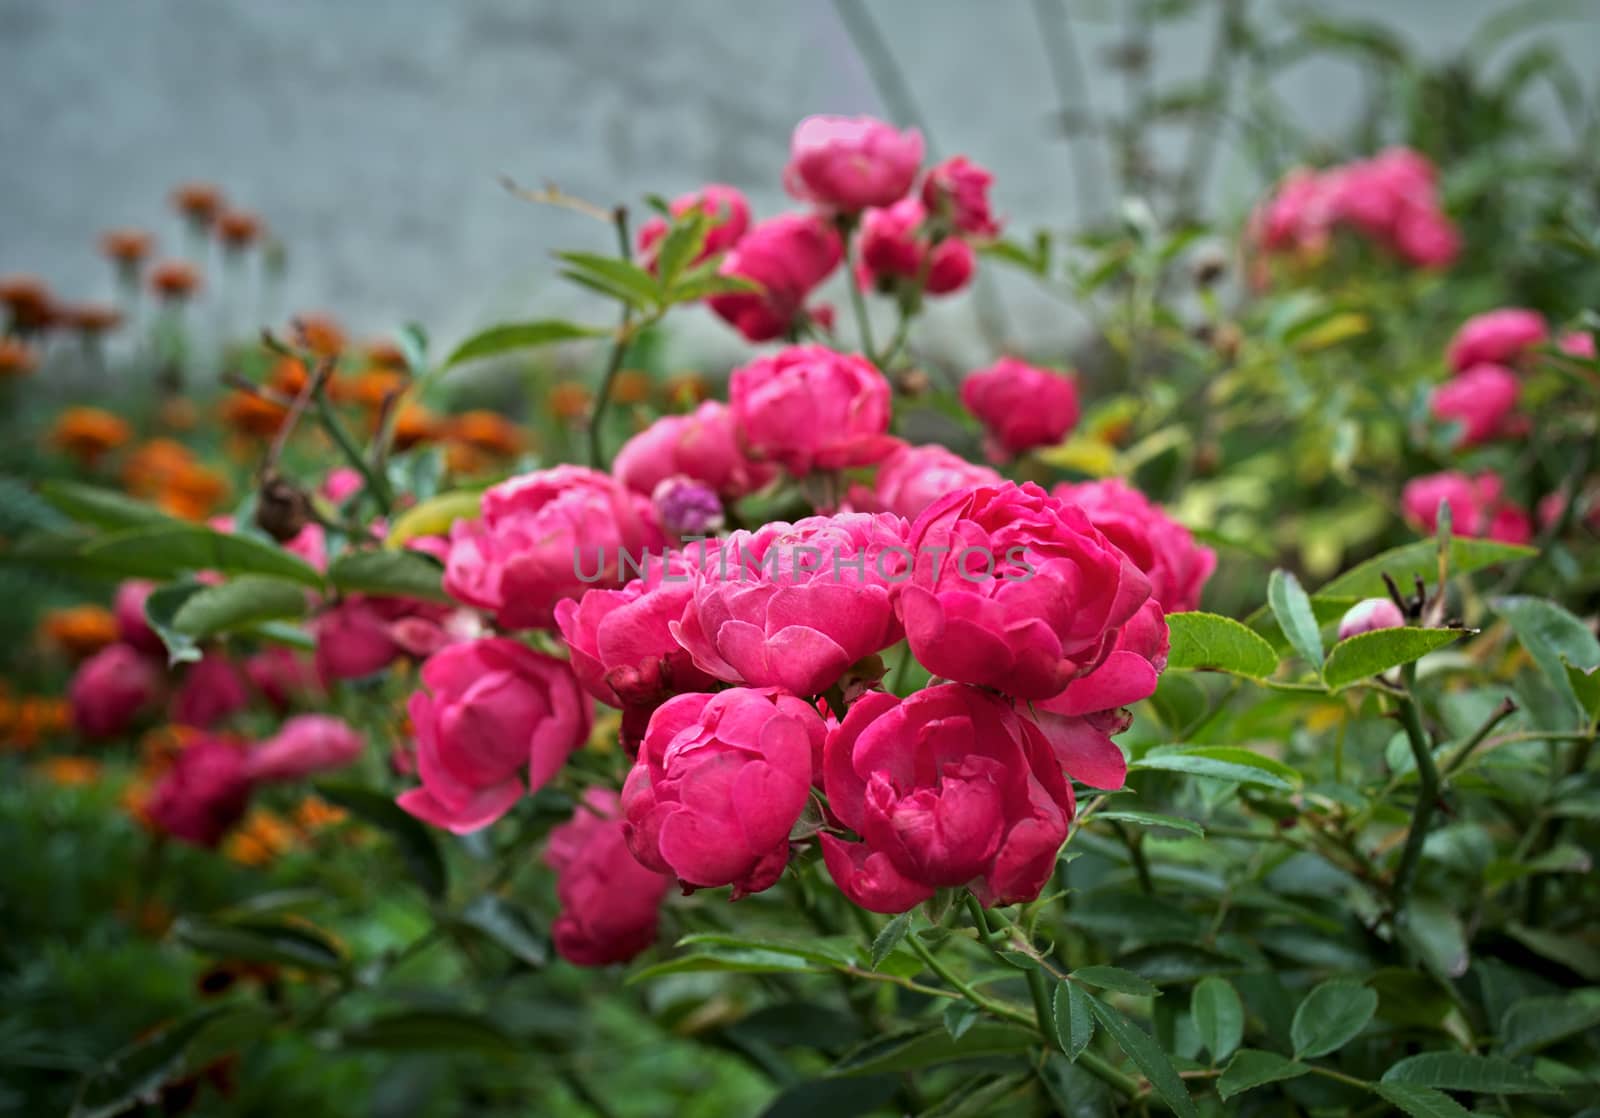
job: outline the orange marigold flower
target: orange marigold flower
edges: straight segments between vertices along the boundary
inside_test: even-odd
[[[32,349],[20,341],[10,338],[0,338],[0,377],[20,377],[33,372],[37,366],[37,357]]]
[[[183,300],[198,292],[202,284],[202,275],[195,266],[184,260],[173,259],[160,262],[152,268],[149,278],[149,284],[153,292],[165,300]]]
[[[54,321],[55,301],[49,287],[41,278],[31,275],[11,275],[0,278],[0,304],[6,307],[11,323],[19,329],[34,330],[49,326]]]
[[[221,189],[212,183],[200,181],[193,181],[179,184],[172,192],[172,204],[188,220],[198,225],[210,226],[224,207],[224,198]]]
[[[116,619],[110,611],[97,605],[86,604],[48,611],[40,622],[40,635],[75,659],[82,659],[115,642],[119,636]]]
[[[265,809],[258,808],[251,810],[244,820],[228,837],[222,850],[229,859],[244,865],[259,866],[267,864],[294,847],[298,839],[296,832],[281,816]]]
[[[648,374],[641,371],[624,369],[618,372],[612,382],[610,397],[612,401],[624,405],[641,403],[649,399],[652,387],[652,381]]]
[[[70,722],[70,711],[65,700],[46,696],[26,696],[17,701],[0,695],[0,741],[8,750],[27,751],[43,740],[65,734]]]
[[[115,329],[125,320],[121,309],[114,305],[99,303],[70,304],[57,312],[60,321],[65,325],[86,335],[97,336]]]
[[[127,422],[115,414],[100,408],[84,406],[66,408],[58,415],[48,440],[64,452],[87,465],[92,465],[108,452],[125,444],[131,436],[131,430]]]
[[[348,379],[339,379],[329,385],[330,396],[338,402],[356,404],[371,411],[383,406],[386,399],[402,390],[407,380],[405,374],[386,368],[374,368]]]
[[[422,405],[415,403],[408,403],[402,407],[396,416],[394,426],[393,445],[398,450],[404,450],[435,438],[438,430],[438,422],[435,416]]]
[[[148,231],[135,228],[120,228],[107,231],[100,236],[100,247],[103,254],[115,263],[122,265],[136,265],[146,259],[154,249],[155,239]]]
[[[230,393],[222,402],[220,412],[223,422],[236,432],[263,439],[269,439],[277,433],[288,414],[288,409],[277,402],[255,393],[240,390]]]
[[[211,515],[229,494],[229,484],[219,473],[204,466],[196,464],[180,472],[158,498],[158,504],[172,515],[191,520],[203,520]]]
[[[219,238],[228,249],[240,250],[249,246],[259,239],[263,231],[263,223],[257,214],[246,210],[226,209],[218,217],[216,223],[216,231]]]
[[[578,382],[566,381],[552,386],[547,399],[547,405],[551,413],[558,418],[568,421],[582,420],[588,416],[593,395],[588,388]]]
[[[523,434],[516,424],[498,413],[487,410],[474,410],[452,417],[448,422],[448,438],[493,455],[509,457],[519,453],[525,445]]]
[[[309,832],[340,824],[348,819],[348,813],[343,809],[331,804],[319,797],[313,795],[305,797],[295,809],[294,818],[297,825]]]
[[[294,320],[296,331],[308,349],[319,356],[332,357],[341,353],[346,346],[346,334],[336,318],[327,312],[313,311],[296,316]]]
[[[99,782],[103,767],[97,760],[81,757],[61,756],[44,759],[35,765],[35,771],[48,782],[62,787],[78,787],[90,785]]]
[[[148,441],[135,448],[124,463],[122,477],[125,488],[136,497],[155,497],[168,487],[179,474],[194,464],[193,454],[185,445],[172,439],[159,438]]]

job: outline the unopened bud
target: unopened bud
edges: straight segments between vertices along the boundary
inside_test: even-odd
[[[1389,628],[1405,626],[1405,619],[1397,605],[1388,598],[1370,598],[1360,602],[1345,613],[1338,628],[1338,639],[1342,641],[1363,633]]]
[[[258,493],[255,514],[256,524],[276,541],[284,542],[295,538],[310,520],[310,504],[306,494],[292,483],[276,475],[271,475],[263,480]]]

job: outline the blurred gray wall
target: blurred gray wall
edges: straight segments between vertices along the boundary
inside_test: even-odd
[[[418,318],[446,342],[495,319],[569,311],[587,304],[557,281],[547,253],[554,247],[610,248],[609,231],[578,216],[512,199],[496,182],[502,172],[530,185],[551,179],[570,192],[606,203],[721,180],[746,189],[761,216],[786,206],[778,180],[792,124],[808,112],[885,113],[882,103],[833,6],[825,0],[116,0],[0,0],[0,272],[41,272],[66,295],[108,295],[111,282],[92,245],[97,230],[120,223],[153,226],[177,249],[177,223],[164,206],[167,188],[184,177],[217,180],[239,205],[260,211],[289,249],[289,272],[282,305],[260,314],[326,306],[362,333]],[[867,0],[928,118],[940,151],[967,153],[997,171],[996,201],[1017,229],[1072,223],[1075,207],[1066,146],[1051,128],[1055,98],[1032,4],[1024,0]],[[1507,5],[1487,0],[1344,0],[1322,10],[1382,18],[1435,55],[1455,49],[1481,17]],[[1333,131],[1355,111],[1360,96],[1355,67],[1318,60],[1288,73],[1281,90],[1314,128]],[[1121,36],[1118,0],[1068,0],[1097,110],[1120,106],[1123,80],[1103,60]],[[1199,3],[1195,18],[1166,31],[1157,42],[1155,73],[1162,84],[1203,77],[1216,17],[1213,3]],[[1006,288],[1027,336],[1042,340],[1067,328],[1069,310],[1015,282]],[[1218,154],[1208,192],[1222,209],[1238,213],[1258,187],[1243,160],[1225,149]],[[1600,49],[1600,2],[1589,2],[1587,17],[1538,33],[1560,43],[1587,76]],[[729,335],[696,310],[686,346],[722,354],[740,352]],[[933,327],[957,341],[970,333],[970,298],[944,306]]]

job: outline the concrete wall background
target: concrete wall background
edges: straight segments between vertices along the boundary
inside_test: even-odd
[[[259,210],[288,246],[290,265],[284,310],[327,306],[362,333],[418,318],[445,342],[502,317],[563,312],[586,305],[557,280],[546,253],[554,247],[609,247],[608,231],[577,216],[513,200],[495,182],[501,172],[532,185],[549,178],[571,192],[605,202],[725,180],[747,190],[761,216],[786,207],[778,179],[792,125],[807,112],[884,112],[832,5],[824,0],[589,0],[0,0],[0,272],[38,271],[67,295],[109,295],[110,280],[92,245],[99,229],[120,223],[152,226],[176,249],[178,228],[163,201],[172,182],[189,177],[217,180],[240,205]],[[1023,0],[869,0],[945,152],[963,151],[996,169],[998,202],[1018,229],[1072,221],[1065,146],[1048,131],[1054,97],[1031,6]],[[1497,0],[1340,0],[1339,12],[1382,18],[1434,53],[1452,50]],[[1321,61],[1293,70],[1283,91],[1314,127],[1331,130],[1359,101],[1353,68]],[[1070,0],[1098,107],[1119,104],[1121,80],[1100,59],[1118,39],[1118,0]],[[1203,75],[1215,8],[1202,2],[1197,17],[1157,41],[1157,79],[1171,82]],[[1588,74],[1600,49],[1600,6],[1590,1],[1583,19],[1547,30]],[[1045,338],[1063,329],[1063,308],[1023,287],[1010,288],[1028,334]],[[1211,186],[1218,204],[1240,208],[1257,187],[1239,159],[1221,152]],[[736,354],[740,347],[708,319],[691,329],[689,346]],[[935,326],[958,342],[971,328],[968,298],[943,309]]]

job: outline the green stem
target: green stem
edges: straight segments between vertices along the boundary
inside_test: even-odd
[[[1420,714],[1414,695],[1416,668],[1414,662],[1403,669],[1404,695],[1399,701],[1399,711],[1418,773],[1419,785],[1410,827],[1400,863],[1392,887],[1392,908],[1397,915],[1403,910],[1415,878],[1427,832],[1435,810],[1439,787],[1439,776],[1430,747],[1421,723]]]
[[[851,302],[857,324],[863,355],[876,366],[881,368],[873,339],[868,312],[861,286],[857,281],[855,264],[856,250],[854,229],[843,229],[845,250],[846,280],[850,292]]]
[[[1476,732],[1446,759],[1442,775],[1446,781],[1461,768],[1470,755],[1488,736],[1499,723],[1518,709],[1515,702],[1508,695]]]
[[[596,469],[603,469],[602,428],[604,415],[609,405],[613,384],[631,342],[633,306],[624,302],[616,336],[591,414],[589,428],[589,457],[591,466]],[[628,224],[628,213],[625,207],[617,206],[612,212],[612,221],[616,232],[620,256],[624,260],[631,260],[631,247]]]
[[[1142,849],[1142,844],[1120,822],[1112,821],[1110,827],[1127,849],[1141,890],[1145,895],[1153,895],[1155,891],[1152,877],[1147,860]]]
[[[978,991],[940,960],[915,934],[906,936],[906,941],[927,967],[975,1006],[995,1016],[1031,1028],[1037,1028],[1035,1019],[1023,1010],[990,998]]]
[[[362,476],[367,488],[372,494],[382,513],[387,516],[392,507],[393,495],[386,478],[370,464],[353,438],[338,417],[326,395],[325,386],[319,382],[313,389],[313,399],[319,421],[339,448],[342,455]]]

